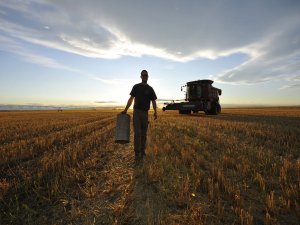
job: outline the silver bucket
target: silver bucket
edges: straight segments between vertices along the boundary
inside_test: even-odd
[[[130,115],[126,114],[123,114],[121,113],[117,115],[116,129],[115,140],[116,143],[125,144],[130,142]]]

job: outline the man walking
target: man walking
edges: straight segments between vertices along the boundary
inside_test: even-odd
[[[141,159],[144,159],[146,155],[145,151],[146,145],[147,132],[148,124],[148,111],[150,108],[150,102],[151,100],[154,111],[154,119],[157,119],[157,112],[156,101],[157,97],[152,87],[147,84],[148,78],[148,72],[145,70],[141,70],[141,78],[142,82],[134,85],[129,95],[131,95],[123,112],[121,112],[125,114],[132,103],[134,98],[133,127],[134,125],[134,142],[135,160],[137,161]]]

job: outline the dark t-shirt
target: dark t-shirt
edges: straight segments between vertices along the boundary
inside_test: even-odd
[[[156,100],[157,98],[157,97],[153,89],[150,85],[146,84],[139,83],[134,85],[130,93],[131,97],[135,97],[134,104],[134,109],[138,109],[142,110],[147,111],[150,109],[150,101],[152,100]]]

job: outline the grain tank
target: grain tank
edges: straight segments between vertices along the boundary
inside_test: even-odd
[[[165,107],[163,107],[163,111],[170,110],[178,110],[180,114],[187,114],[196,113],[200,111],[204,111],[207,115],[218,115],[221,111],[221,106],[219,102],[219,97],[222,93],[222,90],[212,86],[213,80],[197,80],[195,81],[187,82],[187,84],[181,88],[186,87],[185,102],[177,102],[173,101],[170,103],[165,103]]]

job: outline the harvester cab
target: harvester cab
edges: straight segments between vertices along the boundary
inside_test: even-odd
[[[222,93],[222,90],[212,86],[213,80],[198,80],[196,81],[192,81],[181,87],[181,92],[185,87],[185,101],[175,103],[173,100],[171,103],[167,103],[165,107],[163,107],[163,111],[170,110],[178,110],[180,114],[187,114],[196,113],[200,111],[204,111],[207,115],[218,115],[221,111],[221,106],[219,102],[219,97]]]

